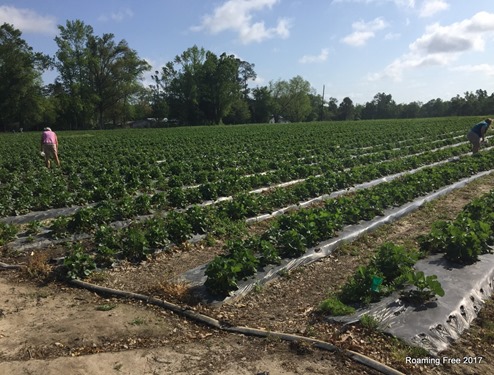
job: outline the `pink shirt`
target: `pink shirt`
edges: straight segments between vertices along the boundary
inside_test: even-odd
[[[52,131],[44,131],[42,134],[42,144],[58,144],[57,135]]]

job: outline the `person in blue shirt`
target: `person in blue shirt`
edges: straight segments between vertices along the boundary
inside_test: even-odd
[[[473,126],[467,135],[467,139],[469,140],[472,145],[472,154],[474,155],[478,153],[480,149],[481,141],[484,142],[485,140],[485,135],[490,126],[492,122],[492,119],[488,118]]]

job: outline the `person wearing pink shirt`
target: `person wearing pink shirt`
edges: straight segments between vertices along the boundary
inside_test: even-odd
[[[46,127],[43,131],[41,139],[41,150],[44,154],[46,168],[50,168],[51,163],[51,159],[54,159],[57,165],[60,166],[60,162],[58,156],[58,139],[56,133],[52,131],[50,127]]]

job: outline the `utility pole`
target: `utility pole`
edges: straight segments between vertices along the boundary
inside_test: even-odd
[[[324,107],[324,101],[325,89],[325,85],[323,85],[322,100],[321,104],[320,117],[320,121],[323,121]]]

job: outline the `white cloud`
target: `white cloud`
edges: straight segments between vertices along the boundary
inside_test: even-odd
[[[449,4],[446,1],[442,0],[424,0],[424,1],[420,9],[419,14],[420,17],[430,17],[437,13],[445,10],[449,8]]]
[[[354,3],[375,4],[382,4],[393,3],[398,7],[410,8],[414,8],[415,6],[415,0],[333,0],[332,3]]]
[[[323,62],[327,60],[329,54],[329,50],[326,48],[321,50],[320,54],[315,56],[311,55],[304,55],[301,59],[300,57],[299,62],[303,64],[308,63],[312,63]]]
[[[371,38],[375,37],[375,32],[385,28],[389,25],[380,17],[379,17],[369,22],[357,21],[352,24],[352,27],[355,31],[342,39],[342,42],[352,46],[361,46],[365,44]]]
[[[116,12],[112,12],[111,14],[107,15],[102,15],[97,19],[100,21],[105,22],[110,21],[121,22],[126,19],[131,18],[132,18],[134,14],[132,10],[128,8],[124,9],[121,9]]]
[[[280,19],[275,27],[266,27],[264,21],[255,22],[252,15],[257,11],[263,10],[265,8],[271,9],[280,0],[229,0],[214,9],[212,14],[205,15],[200,26],[193,27],[192,30],[197,31],[206,30],[213,34],[216,34],[224,31],[231,30],[237,33],[241,42],[247,44],[254,42],[261,42],[264,40],[276,37],[283,38],[287,38],[290,33],[290,21],[284,18]]]
[[[479,64],[475,65],[465,65],[451,68],[452,71],[457,71],[471,73],[477,73],[479,72],[485,75],[490,76],[494,76],[494,65],[486,64]]]
[[[389,33],[385,35],[384,39],[387,40],[395,40],[400,39],[401,35],[400,33]]]
[[[494,13],[479,12],[471,18],[445,26],[434,24],[428,27],[425,34],[409,45],[409,51],[388,65],[382,72],[369,76],[369,80],[376,80],[388,77],[397,81],[401,80],[404,72],[408,70],[432,66],[447,66],[458,59],[463,53],[470,52],[480,52],[484,51],[486,39],[494,34]]]
[[[17,29],[27,33],[38,33],[52,35],[57,33],[56,18],[51,16],[43,16],[30,9],[17,8],[12,6],[4,6],[0,6],[0,24],[6,23],[11,24]]]

